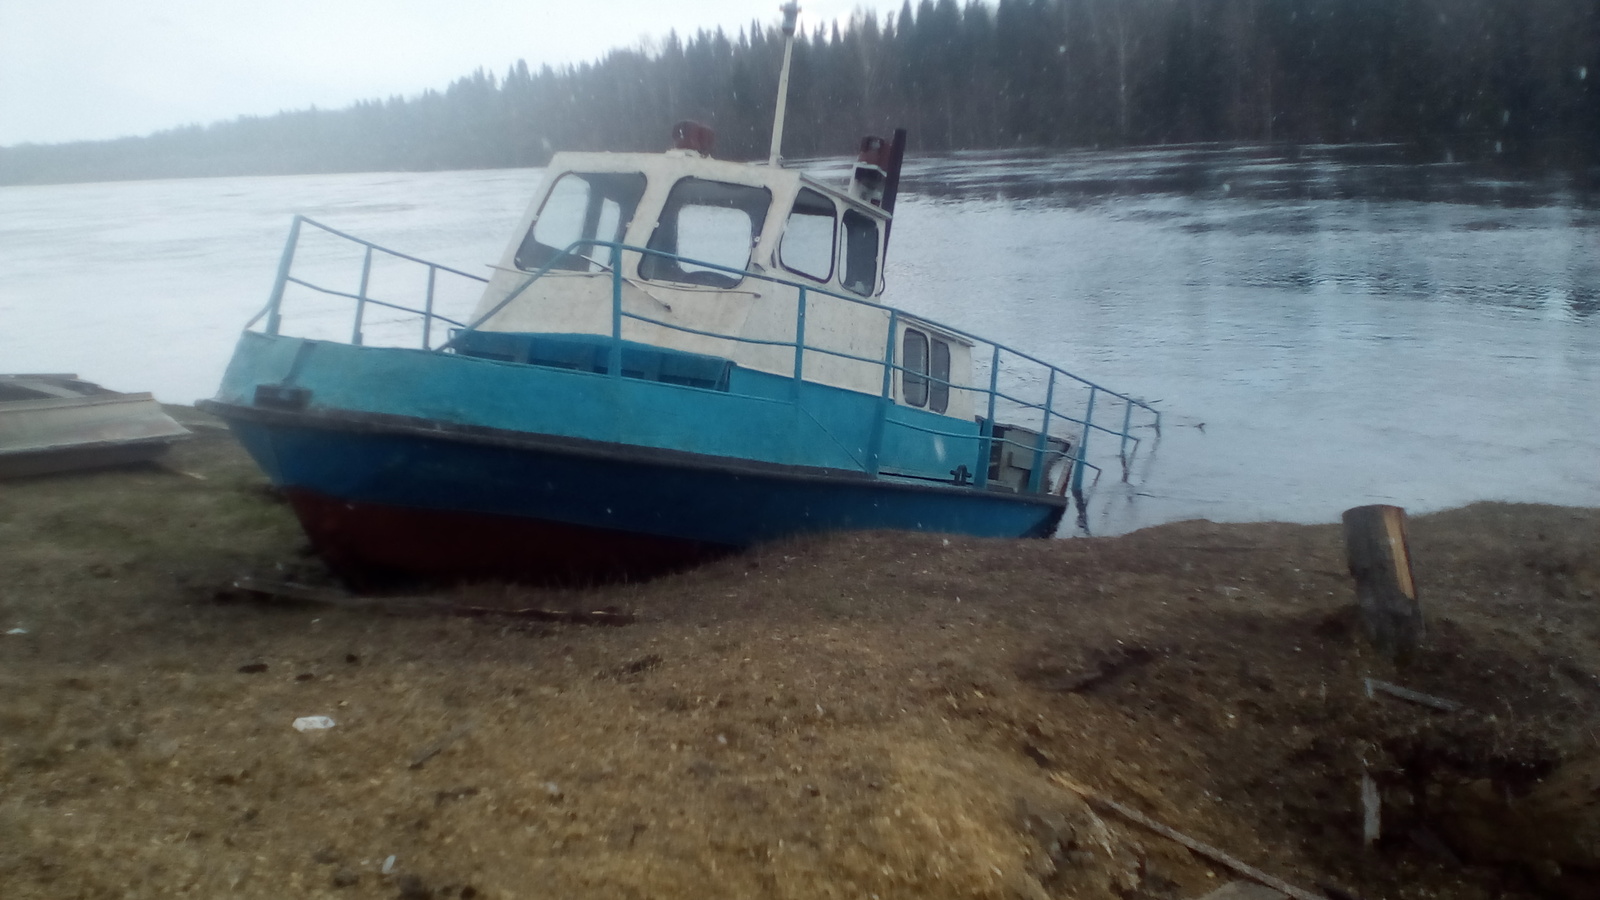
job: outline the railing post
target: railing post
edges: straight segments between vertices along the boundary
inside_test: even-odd
[[[898,330],[898,311],[892,308],[889,310],[888,331],[885,344],[882,385],[877,414],[874,419],[870,433],[866,467],[867,474],[876,477],[879,472],[882,442],[888,410],[891,403],[892,378],[896,363],[896,334]]]
[[[425,300],[423,330],[423,340],[422,347],[425,351],[430,349],[431,335],[431,322],[433,315],[433,311],[437,266],[430,265],[428,269],[428,276],[427,291]]]
[[[620,377],[622,373],[622,296],[621,251],[619,246],[614,244],[611,248],[610,263],[612,278],[612,333],[613,341],[610,349],[608,363],[609,374],[615,377]]]
[[[367,297],[373,252],[372,248],[369,244],[366,247],[356,309],[351,343],[358,346],[362,345],[362,328],[364,313],[364,305]]]
[[[268,304],[269,311],[265,333],[274,336],[278,335],[281,324],[281,303],[297,247],[303,216],[296,214],[293,218],[291,227],[278,269],[273,289]]]
[[[1000,356],[1000,346],[995,343],[991,363],[991,374],[988,395],[987,413],[980,432],[979,453],[973,475],[973,486],[981,491],[987,486],[990,459],[992,451],[994,423]]]
[[[805,331],[807,308],[807,289],[802,285],[798,290],[797,312],[795,338],[794,380],[797,399],[801,383],[803,379],[804,363]]]
[[[1053,396],[1056,377],[1056,371],[1052,367],[1048,380],[1043,419],[1028,484],[1028,492],[1037,494],[1041,489],[1045,456],[1049,440],[1049,426],[1053,405]]]
[[[1127,456],[1127,448],[1133,403],[1125,397],[1124,401],[1125,409],[1124,420],[1121,433],[1121,440],[1119,448],[1119,455],[1123,468],[1123,480],[1126,484],[1129,479],[1129,468]]]
[[[887,399],[891,396],[892,378],[896,363],[896,345],[895,339],[898,328],[898,310],[890,309],[889,319],[884,358],[881,394],[881,399]]]
[[[1072,483],[1072,489],[1075,495],[1081,495],[1084,466],[1087,456],[1086,452],[1088,440],[1092,426],[1097,387],[1091,386],[1084,419],[1084,426],[1076,454],[1077,463],[1074,467]]]

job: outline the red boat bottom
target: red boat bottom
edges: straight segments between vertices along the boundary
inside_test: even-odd
[[[285,491],[316,551],[339,573],[359,580],[382,579],[402,575],[449,580],[496,578],[559,583],[613,581],[657,575],[680,569],[733,552],[734,548],[704,542],[500,515],[423,509],[343,501],[300,488]]]

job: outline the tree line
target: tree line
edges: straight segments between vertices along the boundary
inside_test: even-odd
[[[1033,147],[1093,147],[1223,141],[1311,143],[1404,142],[1434,156],[1497,153],[1520,159],[1541,160],[1554,149],[1593,162],[1600,154],[1600,4],[1592,0],[994,0],[907,0],[897,13],[802,31],[794,48],[785,154],[794,157],[849,153],[860,135],[906,126],[914,152]],[[755,23],[730,35],[719,29],[613,51],[595,62],[557,68],[516,63],[502,76],[482,70],[420,95],[186,127],[121,140],[0,148],[0,184],[164,177],[533,166],[564,149],[658,150],[678,119],[695,119],[715,128],[722,158],[760,158],[766,151],[784,41],[775,28]]]

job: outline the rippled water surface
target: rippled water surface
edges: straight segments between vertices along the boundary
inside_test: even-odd
[[[1178,519],[1332,521],[1347,506],[1388,501],[1421,512],[1488,498],[1600,506],[1600,212],[1557,175],[1534,178],[1459,165],[1412,165],[1385,148],[1274,150],[1186,149],[1040,156],[976,154],[910,161],[888,260],[889,302],[1038,355],[1120,390],[1160,401],[1166,427],[1140,456],[1134,484],[1099,483],[1089,522],[1096,534]],[[299,212],[394,248],[480,274],[496,258],[541,174],[535,170],[251,178],[0,188],[0,371],[71,371],[123,390],[152,390],[165,401],[188,402],[213,392],[238,330],[265,302],[291,213]],[[818,161],[810,168],[843,176],[843,161]]]

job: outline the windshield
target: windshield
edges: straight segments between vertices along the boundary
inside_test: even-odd
[[[741,272],[747,268],[772,198],[769,189],[688,177],[680,179],[672,188],[647,248],[667,255],[650,254],[641,261],[639,272],[644,279],[732,288],[742,280],[742,275],[723,271],[721,267]]]
[[[518,269],[531,271],[553,263],[553,268],[577,271],[599,271],[610,254],[609,247],[579,246],[572,255],[562,256],[569,246],[579,241],[621,242],[645,189],[646,177],[638,173],[564,173],[554,184],[530,230],[521,243],[515,258]]]

